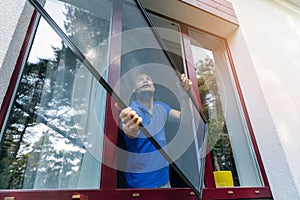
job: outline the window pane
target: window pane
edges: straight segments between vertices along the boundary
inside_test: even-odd
[[[100,180],[105,112],[106,92],[98,82],[41,17],[27,61],[24,66],[6,122],[1,131],[0,162],[0,189],[49,189],[100,188]],[[72,5],[56,1],[47,1],[45,7],[60,19],[60,23],[65,24],[66,31],[71,38],[78,41],[83,52],[87,55],[91,62],[100,66],[108,66],[108,50],[109,44],[107,40],[110,28],[110,16],[103,18],[92,14],[89,10],[80,9]],[[109,1],[101,1],[106,4],[97,4],[99,11],[103,9],[107,13],[111,8]],[[106,79],[108,70],[103,70],[101,74]],[[86,9],[90,2],[86,2]],[[87,20],[90,23],[82,23]]]
[[[180,35],[178,26],[169,24],[173,28],[156,28],[161,37],[166,41],[173,58],[179,62],[179,67],[175,71],[170,61],[166,55],[156,37],[133,1],[128,1],[123,6],[123,22],[122,49],[121,66],[120,95],[126,104],[130,104],[143,119],[143,125],[167,153],[184,175],[185,179],[189,180],[193,187],[200,191],[202,186],[201,173],[203,169],[201,161],[200,148],[203,143],[203,138],[196,140],[197,134],[203,135],[205,131],[205,124],[187,94],[182,87],[177,73],[184,73],[182,60]],[[127,159],[125,160],[123,155],[119,155],[121,163],[125,163],[122,170],[125,172],[126,181],[128,187],[142,188],[150,188],[157,187],[169,180],[169,165],[166,161],[155,148],[150,150],[151,145],[149,145],[148,141],[143,132],[139,134],[138,138],[132,140],[121,133],[119,138],[124,138],[125,142],[124,149],[127,150]],[[155,89],[148,93],[139,92],[148,86],[139,87],[139,82],[141,77],[145,78],[145,74],[153,84],[148,88]],[[178,178],[171,181],[171,187],[187,187],[177,174]],[[181,116],[178,116],[177,121],[172,121],[172,116],[168,111],[173,110],[181,111]],[[160,23],[160,27],[168,23],[155,18],[155,23]],[[150,100],[148,106],[145,103]],[[149,149],[144,149],[146,145]],[[159,176],[152,175],[159,174]]]
[[[192,49],[201,100],[204,112],[208,119],[209,123],[209,134],[208,138],[215,179],[217,187],[232,186],[263,186],[260,172],[247,127],[243,117],[242,110],[232,84],[232,79],[229,70],[223,43],[217,39],[196,31],[190,29],[189,33],[192,40]]]
[[[97,1],[91,0],[86,0],[82,1],[78,0],[46,0],[45,3],[44,8],[55,22],[64,32],[76,46],[93,65],[101,75],[108,67],[107,58],[107,51],[109,44],[111,24],[112,6],[111,0],[101,0]]]

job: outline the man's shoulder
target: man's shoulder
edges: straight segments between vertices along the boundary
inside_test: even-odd
[[[167,103],[159,101],[155,101],[154,104],[156,106],[163,107],[167,112],[172,109]]]
[[[161,105],[165,107],[165,106],[169,107],[170,106],[166,103],[161,101],[156,101],[155,100],[154,105]]]

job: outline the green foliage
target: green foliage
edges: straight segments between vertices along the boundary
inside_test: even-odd
[[[235,165],[230,142],[230,139],[226,125],[226,121],[224,116],[221,99],[218,90],[218,86],[216,76],[216,69],[215,64],[212,58],[211,59],[208,55],[204,60],[200,60],[196,65],[196,72],[198,83],[198,87],[202,104],[202,108],[204,113],[208,120],[208,146],[211,151],[211,155],[214,171],[226,170],[230,170],[235,172]]]

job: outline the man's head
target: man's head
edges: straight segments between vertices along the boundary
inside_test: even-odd
[[[135,82],[135,87],[134,91],[137,98],[146,98],[153,97],[155,90],[155,88],[151,77],[145,73],[142,73],[136,77]]]
[[[150,92],[154,92],[155,90],[155,88],[151,77],[148,75],[144,73],[143,73],[138,76],[137,77],[135,80],[135,92],[146,91]]]

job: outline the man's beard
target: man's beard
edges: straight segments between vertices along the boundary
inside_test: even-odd
[[[154,93],[153,91],[140,91],[136,92],[136,99],[142,102],[148,102],[152,100]]]

